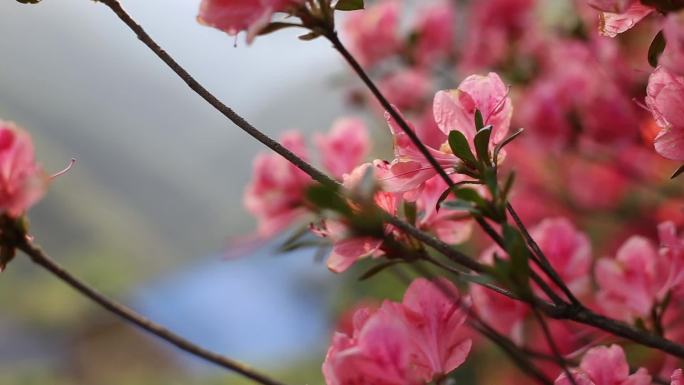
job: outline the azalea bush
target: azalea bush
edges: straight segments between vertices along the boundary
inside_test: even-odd
[[[349,66],[344,90],[352,113],[310,139],[292,130],[275,141],[206,90],[145,32],[116,0],[100,0],[189,87],[249,135],[271,149],[254,160],[252,181],[244,189],[244,207],[258,220],[257,237],[264,240],[284,234],[283,251],[312,247],[324,251],[330,274],[351,274],[369,281],[389,274],[405,284],[402,301],[365,302],[342,313],[321,368],[327,385],[413,385],[454,383],[465,366],[492,368],[479,378],[482,383],[536,383],[565,385],[680,384],[684,354],[684,239],[678,234],[684,223],[684,190],[678,178],[684,161],[684,0],[578,0],[560,4],[533,0],[427,1],[415,3],[396,0],[201,0],[197,21],[222,33],[246,36],[246,44],[256,44],[283,29],[300,29],[302,42],[324,38]],[[200,347],[103,296],[54,262],[31,236],[25,212],[46,193],[52,178],[35,163],[30,135],[13,123],[0,123],[0,262],[3,270],[19,250],[79,292],[115,314],[186,351],[263,384],[280,384],[277,379]],[[374,139],[391,136],[394,153],[387,159],[375,159]]]

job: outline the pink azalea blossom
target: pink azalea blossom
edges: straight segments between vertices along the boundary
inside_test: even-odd
[[[416,203],[420,218],[418,220],[418,227],[434,234],[443,241],[450,244],[457,244],[465,242],[471,236],[473,223],[472,218],[466,215],[468,213],[449,210],[438,210],[437,205],[442,193],[448,189],[445,181],[439,176],[435,176],[425,182],[417,198]]]
[[[271,153],[258,155],[254,162],[252,180],[246,187],[244,194],[244,204],[248,211],[258,219],[258,234],[265,237],[271,236],[291,225],[293,221],[302,216],[305,212],[303,205],[304,192],[313,183],[309,176],[278,154]],[[290,132],[282,136],[281,144],[303,159],[307,158],[306,144],[301,134],[294,132]]]
[[[322,158],[323,166],[336,178],[341,180],[344,174],[350,173],[357,165],[361,164],[368,153],[370,149],[370,141],[366,126],[360,119],[352,118],[346,118],[337,120],[327,135],[319,134],[315,136],[315,141]]]
[[[42,169],[35,163],[33,143],[29,134],[12,123],[0,121],[0,211],[12,217],[18,217],[25,213],[29,208],[42,198],[47,189],[49,179]]]
[[[430,79],[424,71],[413,69],[395,72],[383,80],[380,87],[391,103],[400,109],[410,109],[418,107],[425,101],[426,97],[431,90]]]
[[[567,218],[552,218],[543,221],[531,230],[531,235],[538,244],[548,259],[550,263],[570,289],[576,295],[581,295],[587,293],[589,286],[589,276],[592,262],[591,245],[587,236],[579,231],[575,227]]]
[[[199,23],[224,31],[230,35],[235,35],[242,31],[247,31],[248,35],[248,42],[252,42],[256,36],[271,20],[273,13],[286,11],[304,2],[304,0],[202,0],[198,16]]]
[[[666,158],[674,160],[684,160],[684,76],[678,76],[664,67],[660,66],[650,75],[647,91],[646,103],[651,110],[659,126],[663,128],[655,140],[655,148],[657,152]]]
[[[537,0],[488,0],[472,2],[469,18],[468,38],[464,41],[463,56],[460,66],[463,71],[469,72],[482,68],[493,68],[505,61],[514,53],[512,46],[520,48],[526,46],[530,40],[534,40],[537,31],[535,9]]]
[[[633,321],[637,318],[649,315],[658,298],[666,278],[666,268],[655,247],[649,240],[639,236],[632,236],[618,250],[615,258],[601,258],[597,263],[595,270],[599,291],[597,295],[597,301],[605,313],[613,317],[627,321]]]
[[[454,27],[456,23],[454,10],[454,6],[446,0],[442,0],[420,10],[415,29],[417,36],[417,41],[415,49],[416,61],[422,65],[428,65],[434,63],[436,60],[448,57],[452,52],[454,45]]]
[[[529,313],[529,306],[522,302],[518,301],[480,285],[471,285],[471,293],[473,305],[479,316],[501,334],[511,337],[516,343],[523,343],[523,323],[526,317]],[[487,264],[493,265],[495,253],[500,258],[506,258],[505,253],[497,246],[492,246],[484,251],[480,257],[480,261]]]
[[[684,300],[684,240],[678,236],[676,227],[673,222],[664,222],[659,225],[658,229],[660,244],[659,255],[667,265],[667,279],[662,284],[659,295],[664,296],[667,291],[673,290]]]
[[[588,238],[574,227],[570,221],[564,218],[553,218],[545,220],[531,229],[530,233],[547,257],[551,265],[575,295],[583,295],[588,289],[591,264],[591,248]],[[529,307],[525,304],[480,286],[471,287],[474,306],[482,318],[502,334],[508,335],[518,342],[522,342],[522,333],[523,321],[529,313]],[[493,264],[495,254],[500,258],[507,259],[508,255],[497,246],[492,246],[481,255],[480,260],[487,264]],[[545,276],[535,264],[532,268],[539,272],[541,276]]]
[[[626,359],[623,349],[617,345],[612,345],[609,347],[601,346],[590,349],[583,357],[579,368],[571,370],[573,376],[578,385],[651,385],[651,377],[645,369],[641,368],[631,375],[629,373],[629,365]],[[564,372],[555,380],[555,385],[571,385],[572,381]]]
[[[684,76],[684,12],[679,12],[668,16],[664,24],[663,30],[665,39],[667,43],[666,47],[659,60],[660,64],[677,75]]]
[[[364,10],[352,12],[344,22],[344,31],[351,52],[362,65],[371,66],[393,54],[400,48],[398,36],[400,9],[400,2],[393,0],[384,0]]]
[[[438,136],[441,143],[440,148],[428,147],[429,151],[442,167],[448,170],[459,164],[460,160],[452,154],[447,141],[449,133],[454,130],[462,132],[471,144],[476,132],[474,115],[477,109],[481,112],[486,125],[493,125],[493,130],[490,143],[492,147],[504,139],[509,129],[513,110],[507,87],[496,73],[491,73],[486,76],[473,75],[465,79],[456,90],[441,91],[436,94],[433,108],[435,120],[441,133],[431,133]],[[417,189],[426,181],[437,174],[423,155],[396,123],[388,117],[388,121],[394,138],[395,159],[390,170],[393,177],[388,183],[388,191],[405,192]],[[429,138],[425,142],[434,141]]]
[[[613,9],[613,11],[605,11],[600,14],[599,31],[603,36],[614,37],[630,29],[647,16],[654,12],[654,8],[644,5],[639,0],[631,0],[629,5],[620,9]]]
[[[432,282],[422,278],[414,281],[407,290],[402,303],[386,302],[376,311],[369,309],[359,309],[354,318],[354,331],[350,334],[336,333],[322,366],[327,385],[412,385],[424,384],[451,372],[464,362],[470,350],[471,340],[463,338],[462,327],[466,317],[461,307],[467,306],[467,299],[461,297],[454,285],[445,280]]]
[[[346,223],[333,219],[325,219],[318,228],[312,228],[315,234],[329,239],[334,244],[327,262],[328,269],[336,273],[342,273],[359,260],[368,257],[379,257],[385,253],[381,250],[383,239],[366,236],[358,236],[351,234]],[[380,160],[364,164],[344,176],[344,186],[353,192],[359,185],[369,168],[373,169],[375,178],[379,181],[380,189],[382,185],[381,179],[387,172],[388,164]],[[394,194],[385,192],[381,190],[374,194],[374,201],[380,208],[393,215],[397,212],[398,199]],[[389,234],[394,229],[390,226],[386,226],[385,231]]]
[[[639,0],[589,0],[588,4],[594,8],[600,11],[606,12],[619,13],[625,12],[628,8],[634,4],[639,2]]]
[[[684,385],[683,374],[683,373],[682,369],[677,369],[672,373],[671,378],[671,385]]]

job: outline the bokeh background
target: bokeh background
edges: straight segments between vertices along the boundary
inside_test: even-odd
[[[136,39],[106,7],[88,0],[59,0],[28,6],[12,1],[0,2],[0,117],[19,123],[34,135],[39,160],[47,170],[61,170],[72,157],[79,161],[73,170],[53,183],[47,198],[31,211],[32,233],[53,257],[102,291],[198,343],[300,383],[321,383],[320,366],[329,337],[333,308],[341,296],[331,297],[343,279],[328,273],[310,250],[284,255],[276,254],[277,243],[249,242],[255,226],[240,202],[254,155],[263,149],[193,93]],[[218,384],[239,382],[222,370],[197,361],[142,334],[99,309],[20,257],[0,279],[0,384]],[[324,41],[304,43],[296,39],[297,31],[285,31],[257,41],[253,46],[197,24],[195,17],[199,0],[123,0],[124,6],[171,54],[214,93],[259,128],[275,136],[290,128],[309,132],[326,130],[343,111],[339,87],[344,65]]]

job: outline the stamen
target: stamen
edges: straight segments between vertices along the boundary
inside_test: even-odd
[[[73,157],[65,169],[54,174],[50,177],[50,179],[54,179],[63,175],[70,171],[72,169],[76,162],[76,159],[74,158]]]

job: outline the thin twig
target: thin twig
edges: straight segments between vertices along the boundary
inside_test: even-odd
[[[162,326],[138,314],[132,310],[109,299],[70,273],[53,260],[39,247],[26,240],[16,246],[22,251],[27,254],[34,263],[42,267],[67,284],[82,295],[90,299],[108,311],[186,352],[241,375],[263,385],[285,385],[280,382],[260,373],[244,364],[203,348],[179,336]]]
[[[539,259],[538,264],[539,266],[563,292],[570,302],[575,306],[582,307],[581,303],[574,295],[551,265],[547,257],[533,238],[511,204],[509,202],[507,209],[525,238],[528,245],[533,252]]]
[[[272,150],[285,158],[320,183],[325,185],[340,186],[337,182],[315,168],[257,129],[219,100],[200,84],[167,53],[125,12],[117,0],[98,0],[108,7],[135,33],[137,37],[176,73],[191,89],[244,131]],[[684,345],[677,344],[666,339],[640,331],[626,324],[597,314],[585,309],[570,309],[564,306],[558,306],[538,304],[539,308],[549,317],[557,319],[568,319],[579,322],[630,340],[634,342],[666,352],[684,359]],[[387,215],[384,220],[410,235],[416,239],[440,252],[453,261],[478,272],[486,270],[484,266],[445,243],[428,234],[423,232],[393,216]]]

